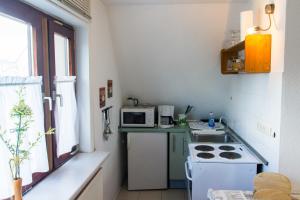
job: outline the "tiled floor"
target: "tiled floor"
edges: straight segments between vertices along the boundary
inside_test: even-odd
[[[117,200],[188,200],[187,195],[185,190],[177,189],[161,190],[141,191],[128,191],[127,189],[123,188],[122,189]]]

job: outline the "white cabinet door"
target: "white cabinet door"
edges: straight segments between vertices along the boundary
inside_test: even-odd
[[[77,199],[78,200],[103,200],[103,180],[101,171],[99,171],[93,178],[90,182],[84,189]]]
[[[127,137],[128,151],[128,189],[131,190],[156,189],[163,189],[167,188],[167,137],[167,133],[128,133]]]

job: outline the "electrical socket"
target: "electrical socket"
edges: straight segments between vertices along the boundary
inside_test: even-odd
[[[273,134],[273,129],[269,126],[264,123],[260,122],[257,122],[257,130],[261,133],[268,136],[273,137],[275,137],[274,133],[275,134],[274,132]]]

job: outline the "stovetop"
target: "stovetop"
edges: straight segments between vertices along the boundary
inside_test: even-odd
[[[209,162],[230,163],[260,163],[258,159],[242,144],[222,144],[202,143],[191,143],[193,144],[189,144],[189,146],[190,158],[192,162]]]

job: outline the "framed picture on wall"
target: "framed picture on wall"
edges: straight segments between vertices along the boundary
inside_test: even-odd
[[[101,108],[103,108],[105,106],[106,96],[105,87],[101,87],[100,89],[99,87],[99,99],[100,103],[99,101],[100,107]]]
[[[107,92],[108,98],[111,98],[113,95],[113,81],[112,80],[108,80],[107,83],[107,89],[108,87]]]

